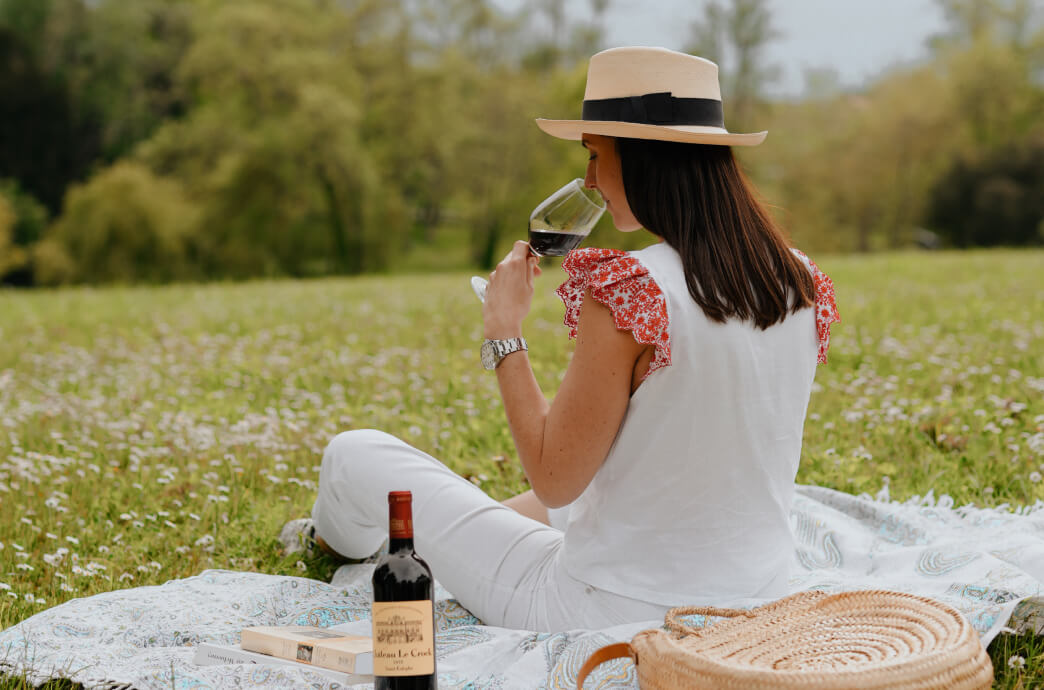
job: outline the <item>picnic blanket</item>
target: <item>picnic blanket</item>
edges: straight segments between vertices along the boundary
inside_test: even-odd
[[[239,631],[247,626],[307,624],[325,626],[356,621],[362,632],[369,630],[371,565],[342,566],[330,583],[303,578],[217,570],[158,586],[121,590],[69,601],[32,617],[0,633],[0,670],[38,683],[62,676],[92,687],[117,688],[333,688],[339,685],[302,667],[238,665],[198,666],[192,663],[193,647],[203,641],[237,645]],[[791,517],[797,543],[790,589],[836,591],[877,588],[915,593],[946,602],[963,612],[986,644],[1004,628],[1044,632],[1044,502],[1022,509],[958,507],[947,497],[923,496],[901,503],[888,500],[886,490],[876,497],[855,496],[819,487],[799,487]],[[547,633],[505,629],[484,625],[439,586],[436,591],[437,658],[440,689],[574,688],[578,669],[589,654],[602,645],[629,639],[640,630],[662,625],[662,621],[648,621],[605,629]],[[636,675],[629,659],[602,664],[586,687],[637,688]]]

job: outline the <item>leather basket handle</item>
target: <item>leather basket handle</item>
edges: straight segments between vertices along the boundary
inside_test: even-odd
[[[584,682],[589,673],[602,663],[616,658],[629,657],[637,664],[638,663],[637,656],[630,644],[626,642],[609,645],[602,647],[591,654],[580,669],[577,679],[577,690],[582,690]]]

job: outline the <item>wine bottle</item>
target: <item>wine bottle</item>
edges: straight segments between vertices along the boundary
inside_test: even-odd
[[[375,690],[436,689],[436,681],[433,608],[433,580],[429,566],[415,553],[413,540],[412,495],[410,491],[391,491],[389,495],[389,553],[379,561],[372,576],[373,596],[372,614]]]

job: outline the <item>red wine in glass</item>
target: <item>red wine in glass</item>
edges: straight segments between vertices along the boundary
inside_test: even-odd
[[[529,229],[529,243],[534,253],[543,256],[564,256],[581,244],[586,235],[581,234]]]

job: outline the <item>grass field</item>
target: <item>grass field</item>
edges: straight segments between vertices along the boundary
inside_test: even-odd
[[[0,292],[0,629],[70,598],[184,577],[213,566],[327,578],[332,564],[280,556],[275,537],[282,522],[310,510],[321,450],[335,432],[377,426],[436,455],[500,499],[525,488],[492,377],[479,367],[480,313],[464,274],[149,288],[70,289],[50,292]],[[1044,252],[998,252],[822,257],[818,264],[834,278],[843,322],[834,326],[829,364],[820,367],[806,427],[800,482],[871,494],[887,483],[893,498],[948,492],[957,503],[1025,505],[1044,496]],[[554,392],[570,349],[553,289],[563,274],[553,267],[541,278],[526,332],[536,373],[548,396]],[[1044,685],[1044,642],[1001,636],[991,647],[999,688],[1029,688]]]

